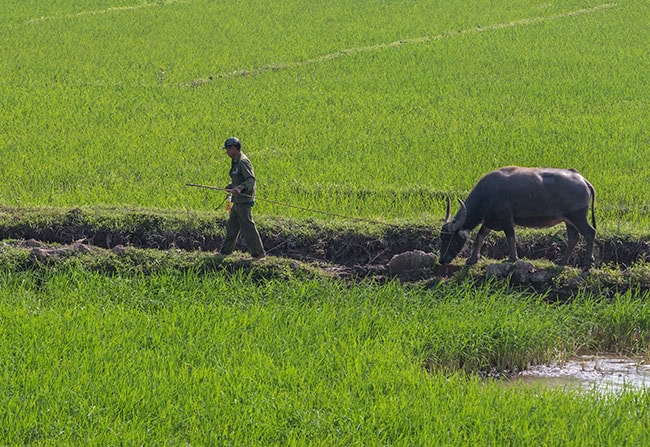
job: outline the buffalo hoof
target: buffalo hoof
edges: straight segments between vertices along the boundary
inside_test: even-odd
[[[592,265],[595,261],[596,260],[592,257],[593,258],[589,259],[583,264],[582,269],[583,272],[587,272],[591,269]]]

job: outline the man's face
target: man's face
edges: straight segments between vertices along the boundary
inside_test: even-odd
[[[229,146],[224,149],[229,157],[234,160],[237,156],[239,152],[238,148],[235,146]]]

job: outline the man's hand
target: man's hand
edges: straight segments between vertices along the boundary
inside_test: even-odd
[[[233,189],[232,190],[233,194],[238,195],[240,195],[242,191],[243,188],[242,188],[238,186],[239,187],[237,187]]]

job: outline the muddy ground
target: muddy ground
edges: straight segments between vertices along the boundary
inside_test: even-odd
[[[630,289],[650,290],[650,237],[635,238],[615,236],[598,237],[595,267],[586,275],[577,268],[584,254],[584,247],[579,243],[567,268],[556,267],[553,262],[559,259],[566,245],[565,234],[561,227],[551,232],[528,232],[518,235],[518,254],[527,261],[514,264],[504,262],[508,252],[504,236],[493,234],[488,238],[482,251],[483,259],[477,267],[465,268],[464,263],[469,247],[449,266],[437,265],[439,228],[422,226],[387,226],[372,229],[362,226],[333,227],[316,221],[265,220],[257,223],[269,256],[265,260],[267,272],[276,261],[281,265],[288,260],[322,271],[329,276],[349,280],[399,281],[429,286],[444,281],[479,281],[503,279],[512,285],[547,293],[551,296],[566,297],[586,288],[597,293],[609,295]],[[109,251],[114,254],[126,247],[132,250],[149,249],[212,253],[218,251],[223,235],[223,221],[209,217],[205,219],[179,215],[170,216],[148,212],[132,212],[115,216],[77,209],[27,218],[17,217],[14,209],[0,214],[0,240],[12,246],[31,250],[34,262],[91,251],[98,253]],[[237,263],[244,268],[256,268],[252,263]],[[407,257],[406,264],[398,265],[399,257]],[[235,259],[245,259],[245,254]]]

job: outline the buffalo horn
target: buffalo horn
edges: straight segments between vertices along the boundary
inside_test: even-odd
[[[445,221],[446,223],[449,222],[450,218],[450,212],[451,210],[450,199],[448,195],[446,198],[446,214]]]
[[[467,216],[467,209],[465,203],[460,199],[458,199],[461,207],[459,211],[451,225],[450,231],[454,232],[462,228],[463,225]]]

